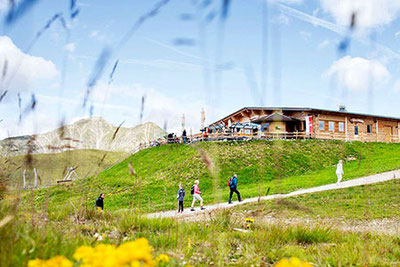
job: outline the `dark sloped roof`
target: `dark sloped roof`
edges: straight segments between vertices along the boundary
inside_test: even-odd
[[[252,121],[254,123],[270,122],[277,121],[289,122],[292,121],[298,121],[297,119],[293,118],[292,117],[277,113],[274,113],[269,115],[263,116],[261,117]]]
[[[381,115],[376,115],[360,113],[344,111],[321,109],[305,107],[251,107],[244,107],[232,113],[217,121],[218,122],[226,119],[234,115],[247,110],[259,110],[274,111],[278,110],[285,111],[291,111],[318,112],[327,112],[331,113],[338,114],[353,116],[366,116],[376,118],[380,118],[394,120],[400,121],[400,118],[398,117],[385,116]]]

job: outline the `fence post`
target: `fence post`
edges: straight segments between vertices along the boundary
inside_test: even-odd
[[[35,175],[34,184],[34,188],[37,188],[37,172],[35,167],[34,169],[34,177]]]
[[[26,189],[26,169],[24,169],[23,174],[23,189]]]

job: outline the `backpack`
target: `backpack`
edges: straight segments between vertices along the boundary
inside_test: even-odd
[[[191,194],[194,195],[194,186],[192,186],[191,189]]]
[[[235,184],[234,183],[233,179],[235,178],[231,177],[228,182],[228,186],[231,188],[233,188]]]

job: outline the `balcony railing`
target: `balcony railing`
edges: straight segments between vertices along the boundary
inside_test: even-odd
[[[257,140],[274,140],[278,139],[283,140],[309,139],[332,140],[352,141],[371,142],[389,142],[396,143],[400,142],[399,135],[379,133],[380,134],[372,133],[360,133],[357,135],[351,134],[347,134],[340,132],[321,132],[317,133],[293,132],[259,132],[254,134],[234,133],[207,133],[209,134],[200,133],[189,136],[185,138],[180,137],[170,138],[163,138],[153,141],[140,144],[131,151],[132,154],[144,149],[157,146],[174,143],[192,143],[204,141],[212,141]]]

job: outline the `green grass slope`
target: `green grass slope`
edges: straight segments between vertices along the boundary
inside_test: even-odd
[[[101,171],[110,166],[116,162],[125,158],[128,154],[121,152],[109,152],[97,150],[76,150],[53,154],[33,154],[31,164],[32,168],[36,168],[40,177],[42,180],[42,186],[55,185],[57,180],[62,180],[66,173],[64,169],[73,166],[78,166],[76,173],[82,178],[93,175],[97,172]],[[27,166],[27,160],[26,156],[0,157],[0,166],[2,166],[1,174],[0,175],[7,178],[10,186],[13,188],[20,188],[23,184],[22,174],[25,168],[27,171],[26,177],[28,185],[33,185],[34,181],[34,177],[33,170]]]
[[[290,218],[297,217],[308,217],[316,219],[335,219],[339,218],[343,219],[368,220],[390,218],[400,218],[400,199],[399,195],[400,187],[400,180],[393,180],[385,182],[342,189],[303,195],[284,199],[247,204],[240,208],[241,211],[250,210],[256,215],[261,215],[265,212],[269,213],[272,211],[282,217]]]
[[[297,141],[260,141],[238,142],[212,142],[198,143],[194,145],[170,145],[143,150],[131,156],[124,161],[98,175],[77,182],[70,186],[66,185],[35,191],[35,203],[39,206],[43,204],[45,199],[49,199],[49,208],[59,211],[62,206],[68,206],[72,203],[93,205],[95,199],[100,192],[106,193],[105,207],[110,210],[130,208],[135,208],[144,211],[153,211],[173,209],[176,205],[176,195],[178,184],[182,182],[186,190],[185,207],[189,206],[191,201],[190,188],[196,178],[200,180],[200,187],[206,204],[227,201],[228,195],[227,180],[234,173],[238,174],[239,189],[244,198],[264,195],[270,187],[270,194],[288,192],[300,188],[305,188],[335,182],[335,165],[340,158],[347,159],[344,165],[345,176],[344,180],[395,169],[400,167],[400,144],[366,143],[333,141],[299,140]],[[127,165],[132,165],[134,172]]]

